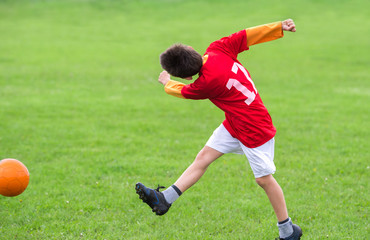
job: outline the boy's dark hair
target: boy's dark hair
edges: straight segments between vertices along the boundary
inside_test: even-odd
[[[160,56],[160,63],[163,69],[167,71],[171,75],[177,77],[183,78],[190,77],[197,74],[201,68],[203,63],[202,56],[192,48],[188,46],[181,44],[174,44],[164,52]]]

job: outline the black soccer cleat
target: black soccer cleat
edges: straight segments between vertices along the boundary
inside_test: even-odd
[[[158,190],[165,187],[160,187],[159,185],[157,189],[151,189],[146,187],[141,183],[137,183],[135,188],[136,190],[137,195],[138,194],[140,199],[141,199],[152,208],[152,212],[155,212],[157,216],[158,215],[162,215],[166,213],[169,209],[172,206],[165,199],[163,193]]]
[[[288,236],[290,237],[284,238],[277,238],[274,240],[297,240],[301,239],[302,234],[302,230],[298,225],[294,224],[291,226],[293,227],[293,231],[292,235]]]

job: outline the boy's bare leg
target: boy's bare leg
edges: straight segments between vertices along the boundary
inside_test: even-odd
[[[185,171],[174,184],[176,186],[182,191],[180,192],[184,192],[193,185],[200,179],[207,169],[210,164],[218,158],[222,156],[224,154],[210,147],[206,146],[198,153],[194,161]]]
[[[143,201],[151,207],[153,212],[154,212],[158,215],[162,215],[166,213],[169,209],[171,205],[180,195],[194,184],[200,179],[207,169],[210,164],[218,158],[224,154],[210,147],[205,146],[198,154],[194,161],[185,171],[176,182],[176,183],[168,188],[162,192],[159,191],[160,186],[156,189],[147,188],[146,186],[141,183],[137,183],[135,187],[136,192]]]
[[[267,176],[256,178],[256,182],[264,189],[268,197],[277,217],[278,221],[283,221],[288,218],[288,214],[285,201],[283,192],[281,188],[275,179],[272,175],[267,175]]]

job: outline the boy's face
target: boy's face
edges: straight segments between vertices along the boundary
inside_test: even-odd
[[[194,78],[191,76],[189,77],[184,78],[182,79],[188,80],[192,80]]]

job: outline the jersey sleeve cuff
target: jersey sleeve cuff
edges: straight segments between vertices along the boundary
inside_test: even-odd
[[[186,85],[182,83],[177,81],[171,80],[170,80],[165,84],[164,88],[165,92],[170,95],[180,98],[185,98],[181,93],[182,88]]]

